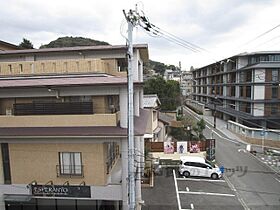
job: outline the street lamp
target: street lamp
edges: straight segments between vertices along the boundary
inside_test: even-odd
[[[189,137],[188,140],[191,140],[191,126],[189,125],[188,124],[186,128],[187,132],[187,136]]]

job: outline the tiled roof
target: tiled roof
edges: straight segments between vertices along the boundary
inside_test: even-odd
[[[88,75],[70,75],[52,76],[48,76],[26,77],[16,77],[4,78],[0,78],[0,88],[26,87],[34,87],[57,86],[71,86],[76,85],[74,86],[87,85],[117,85],[126,84],[128,80],[124,77],[113,76],[104,74],[90,74],[92,75],[86,74]],[[134,83],[137,84],[139,83]]]
[[[157,95],[156,94],[152,94],[150,95],[144,95],[143,100],[143,104],[144,108],[155,108],[159,106],[161,104],[159,100]]]
[[[172,120],[173,122],[174,120],[174,118],[165,114],[161,112],[159,112],[159,117],[158,117],[160,121],[165,122],[163,123],[170,124]]]
[[[124,45],[99,45],[95,46],[85,46],[71,47],[53,48],[34,49],[15,50],[0,51],[0,55],[11,54],[27,54],[32,53],[30,54],[39,53],[60,52],[83,51],[90,51],[109,50],[126,50],[128,46]],[[137,44],[132,46],[135,48],[140,49],[148,48],[147,44]]]

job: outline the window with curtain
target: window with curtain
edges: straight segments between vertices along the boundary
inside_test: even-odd
[[[79,152],[60,152],[59,154],[60,162],[59,169],[60,175],[82,175],[82,166],[81,153]]]

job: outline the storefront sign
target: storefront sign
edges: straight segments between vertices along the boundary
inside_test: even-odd
[[[79,197],[90,198],[91,196],[90,186],[76,186],[58,185],[31,185],[32,195],[37,196],[41,196],[60,197]]]

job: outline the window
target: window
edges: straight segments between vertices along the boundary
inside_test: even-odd
[[[250,70],[246,71],[246,82],[252,82],[252,72],[253,71]]]
[[[231,90],[230,95],[231,96],[235,96],[235,86],[231,86],[233,87],[230,87],[230,92]]]
[[[243,97],[244,96],[243,91],[244,91],[244,87],[242,86],[238,87],[240,88],[239,91],[240,97]]]
[[[251,86],[246,86],[246,96],[247,98],[251,98]]]
[[[19,64],[20,72],[21,74],[23,71],[23,64]]]
[[[12,65],[9,64],[8,67],[10,73],[12,73]]]
[[[277,108],[277,104],[272,104],[271,107],[271,115],[278,115],[279,114]]]
[[[4,180],[4,184],[11,184],[11,177],[10,166],[9,149],[9,144],[7,143],[1,143],[2,160],[3,170]]]
[[[107,175],[114,164],[116,160],[119,156],[119,145],[115,142],[109,142],[111,143],[107,143],[107,163],[106,161],[107,169]]]
[[[246,73],[244,71],[240,73],[240,82],[245,82]]]
[[[272,98],[278,98],[278,87],[272,87]]]
[[[59,174],[62,175],[71,175],[82,176],[83,174],[82,166],[81,153],[79,152],[60,152],[59,155],[60,162],[59,169]]]
[[[278,69],[273,69],[272,72],[272,81],[275,82],[279,82],[279,73]]]

